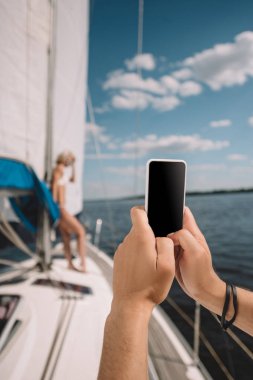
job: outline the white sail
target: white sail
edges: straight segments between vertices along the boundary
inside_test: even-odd
[[[70,212],[74,214],[80,212],[82,208],[82,186],[83,168],[85,120],[85,103],[87,76],[88,54],[88,29],[89,13],[88,0],[62,0],[57,3],[55,16],[56,20],[56,46],[55,69],[53,100],[53,158],[55,159],[58,154],[65,150],[70,150],[76,155],[76,183],[67,185],[67,207]]]
[[[46,1],[27,1],[14,0],[10,1],[0,0],[0,119],[0,154],[20,159],[32,164],[39,177],[43,177],[44,173],[46,124],[47,85],[48,63],[48,51],[50,27],[50,3]]]
[[[76,175],[77,183],[70,186],[67,207],[71,213],[76,213],[82,210],[82,182],[83,168],[85,104],[88,48],[88,16],[89,8],[88,0],[63,0],[51,2],[47,0],[32,0],[28,2],[23,0],[0,1],[0,155],[16,158],[28,162],[34,169],[39,177],[43,180],[45,173],[45,158],[48,123],[48,77],[49,73],[48,56],[52,31],[52,14],[55,40],[54,61],[52,87],[52,148],[53,160],[61,152],[67,149],[72,151],[77,159]]]

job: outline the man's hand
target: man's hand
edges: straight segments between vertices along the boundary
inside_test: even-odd
[[[153,232],[148,223],[146,212],[141,208],[136,207],[131,210],[132,229],[118,248],[114,257],[113,286],[113,297],[112,308],[106,322],[105,329],[103,347],[98,378],[100,380],[126,380],[133,379],[148,380],[147,362],[148,340],[148,325],[153,307],[164,300],[171,286],[175,272],[174,245],[170,238],[155,238]]]
[[[114,259],[113,290],[114,298],[113,302],[115,305],[130,304],[134,307],[141,308],[148,307],[151,311],[155,304],[159,304],[166,298],[174,278],[175,271],[174,248],[173,241],[169,238],[155,238],[152,230],[148,223],[147,213],[140,207],[131,208],[132,229],[119,246],[115,254]]]
[[[175,245],[176,267],[176,277],[183,290],[190,296],[211,311],[219,315],[222,313],[224,302],[226,284],[218,276],[213,269],[210,250],[204,237],[197,225],[193,216],[189,208],[185,208],[183,229],[175,233],[170,235]],[[234,324],[246,332],[253,336],[253,292],[248,291],[237,287],[238,307],[238,313]],[[229,308],[225,319],[231,319],[234,313],[231,298]]]
[[[220,314],[220,306],[223,305],[225,290],[225,283],[218,277],[213,268],[211,254],[205,238],[199,228],[189,208],[185,207],[183,229],[169,236],[175,244],[176,270],[176,277],[183,290],[191,297],[204,305],[208,305],[209,301],[215,297],[219,297],[219,308],[215,311]]]

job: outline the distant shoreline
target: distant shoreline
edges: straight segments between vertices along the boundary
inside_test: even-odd
[[[242,188],[238,189],[222,189],[218,190],[202,191],[190,191],[186,193],[186,196],[196,196],[217,195],[231,194],[244,193],[249,193],[253,192],[253,188]],[[144,194],[140,195],[132,196],[106,199],[106,201],[114,201],[127,200],[142,199],[144,198]],[[105,201],[105,199],[84,199],[84,202],[101,201]]]

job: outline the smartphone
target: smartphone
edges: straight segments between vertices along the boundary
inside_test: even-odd
[[[185,201],[186,173],[186,162],[181,160],[164,160],[152,159],[147,162],[146,171],[146,182],[145,203],[145,207],[148,217],[149,223],[156,237],[164,237],[171,233],[182,229],[183,223],[183,216]]]

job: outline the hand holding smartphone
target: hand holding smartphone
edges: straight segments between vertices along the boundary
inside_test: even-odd
[[[148,160],[146,168],[146,182],[145,207],[148,217],[149,223],[156,237],[164,237],[171,233],[182,229],[183,223],[183,214],[185,202],[186,165],[185,161],[177,160]]]

